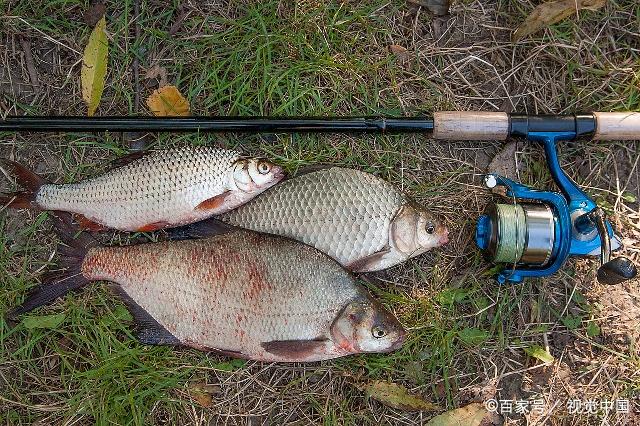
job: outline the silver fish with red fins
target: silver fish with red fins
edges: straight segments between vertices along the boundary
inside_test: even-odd
[[[76,183],[66,184],[54,184],[48,183],[19,164],[8,160],[0,159],[0,168],[17,177],[17,181],[28,190],[11,194],[0,194],[0,205],[16,208],[27,208],[71,212],[84,228],[95,230],[110,228],[125,231],[148,231],[192,223],[228,211],[241,205],[280,181],[285,176],[282,169],[266,160],[257,158],[243,158],[238,152],[210,147],[187,147],[133,154],[117,161],[119,166],[99,176]]]
[[[284,181],[238,209],[219,215],[216,219],[238,227],[289,237],[315,247],[332,257],[348,269],[357,272],[369,272],[391,267],[446,243],[448,239],[448,229],[425,207],[415,202],[389,183],[371,174],[356,170],[336,167],[330,167],[304,174]],[[215,221],[211,220],[177,231],[176,235],[184,234],[195,237],[206,232],[206,224]]]
[[[11,313],[13,317],[49,302],[92,281],[109,281],[130,309],[138,326],[138,337],[142,343],[182,345],[219,352],[230,356],[270,362],[306,362],[330,359],[352,354],[372,352],[387,352],[400,348],[407,334],[399,321],[364,289],[351,274],[329,257],[315,249],[290,239],[243,230],[233,230],[204,239],[142,244],[120,247],[101,247],[85,233],[72,240],[73,229],[66,225],[59,225],[68,246],[60,248],[61,265],[67,268],[59,277],[50,277],[32,293],[22,305]]]

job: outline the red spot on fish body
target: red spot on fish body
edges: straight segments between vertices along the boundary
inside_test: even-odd
[[[251,260],[247,260],[246,271],[248,283],[248,289],[246,290],[245,295],[249,301],[257,302],[261,299],[263,292],[270,290],[272,286],[266,278],[266,267],[261,261]]]

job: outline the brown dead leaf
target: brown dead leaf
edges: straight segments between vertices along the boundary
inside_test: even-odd
[[[439,407],[418,395],[410,394],[405,387],[397,384],[384,381],[373,381],[364,386],[367,397],[375,399],[385,405],[398,409],[409,411],[437,411]]]
[[[400,45],[394,44],[390,44],[389,47],[390,51],[395,54],[405,54],[407,51],[408,50],[404,47]]]
[[[409,2],[426,8],[430,11],[435,15],[441,16],[448,15],[449,11],[451,0],[408,0]]]
[[[83,15],[83,20],[88,26],[93,27],[97,24],[100,19],[105,15],[106,11],[106,7],[104,3],[100,2],[93,2]]]
[[[389,44],[389,50],[399,59],[403,61],[409,58],[409,51],[404,47],[400,45],[395,44],[391,44],[390,46]]]
[[[496,397],[498,380],[496,377],[492,379],[488,379],[480,383],[460,389],[456,397],[459,404],[468,404],[472,402],[482,402]]]
[[[570,16],[578,13],[578,11],[583,9],[594,10],[600,9],[605,5],[607,0],[557,0],[543,3],[537,6],[525,20],[516,30],[513,35],[513,40],[518,41],[529,35],[533,34]]]
[[[511,141],[506,143],[498,153],[494,157],[491,161],[487,169],[487,173],[492,173],[512,179],[517,179],[516,153],[518,149],[518,142],[514,141]]]
[[[164,86],[157,89],[149,96],[146,102],[152,113],[157,116],[190,116],[190,109],[189,102],[183,97],[175,86],[169,86]]]
[[[189,386],[188,390],[190,397],[203,407],[207,408],[213,406],[213,398],[220,393],[220,388],[216,385],[209,384],[205,383],[194,383]]]
[[[158,87],[162,87],[168,85],[168,77],[167,70],[156,63],[155,65],[147,70],[145,74],[145,79],[158,79]]]

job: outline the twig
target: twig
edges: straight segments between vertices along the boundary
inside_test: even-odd
[[[33,57],[31,51],[31,43],[27,39],[21,38],[20,41],[21,46],[24,53],[25,62],[29,76],[30,81],[36,92],[38,92],[40,87],[39,80]]]

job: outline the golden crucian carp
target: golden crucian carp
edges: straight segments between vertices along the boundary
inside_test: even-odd
[[[48,276],[44,281],[11,316],[32,310],[92,281],[109,281],[128,306],[138,327],[139,340],[144,343],[182,345],[219,352],[230,356],[272,362],[315,361],[368,352],[387,352],[400,348],[407,334],[397,319],[379,303],[373,299],[351,274],[330,258],[316,249],[290,239],[243,230],[226,230],[212,238],[112,247],[99,246],[86,232],[73,239],[76,233],[69,220],[54,219],[62,238],[68,246],[60,246],[61,266],[67,268],[57,276]]]
[[[308,173],[283,181],[249,203],[215,218],[229,224],[257,231],[290,237],[310,245],[329,255],[348,269],[357,272],[366,272],[384,269],[398,264],[447,242],[447,229],[425,208],[417,204],[389,183],[371,174],[351,169],[332,167]],[[215,226],[215,220],[210,220],[177,230],[174,234],[194,237],[206,236],[208,222]]]
[[[148,231],[191,223],[232,209],[246,202],[281,180],[284,176],[282,169],[266,160],[257,158],[244,158],[238,152],[210,147],[188,147],[137,153],[119,160],[117,167],[99,176],[76,183],[66,184],[52,184],[45,181],[19,164],[8,160],[0,159],[0,168],[13,175],[26,190],[10,194],[0,194],[0,204],[15,208],[30,208],[71,212],[84,228],[95,230],[110,228],[126,231]]]

